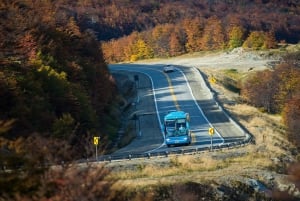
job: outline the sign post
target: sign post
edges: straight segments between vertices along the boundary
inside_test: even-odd
[[[139,88],[139,83],[138,85],[139,81],[139,76],[138,75],[134,75],[134,79],[136,84],[136,87]]]
[[[211,136],[211,152],[213,148],[213,142],[212,137],[214,133],[214,128],[210,127],[208,131],[210,136]]]
[[[94,143],[96,151],[95,149],[96,162],[97,160],[98,162],[98,157],[97,148],[99,141],[100,137],[94,137],[93,140],[94,138]]]

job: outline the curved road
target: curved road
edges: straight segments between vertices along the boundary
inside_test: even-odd
[[[166,73],[163,72],[163,65],[148,65],[126,64],[109,65],[112,72],[130,72],[134,76],[138,76],[138,100],[136,105],[139,115],[139,131],[136,139],[129,145],[117,151],[115,154],[149,152],[163,151],[173,149],[181,149],[185,146],[167,148],[164,142],[164,138],[160,126],[162,124],[164,115],[170,110],[181,110],[189,113],[191,118],[190,125],[192,133],[192,143],[188,146],[197,147],[209,147],[211,144],[211,137],[208,133],[208,128],[215,127],[215,133],[212,137],[213,145],[219,145],[224,143],[226,139],[239,139],[245,137],[244,131],[237,126],[228,116],[220,111],[215,114],[211,112],[219,108],[210,107],[215,105],[212,95],[206,86],[200,73],[195,69],[187,67],[178,66],[174,72]],[[148,96],[152,96],[154,105],[147,105],[143,102]],[[156,118],[157,125],[153,125],[146,120],[152,113],[152,118]],[[214,121],[218,119],[224,122]],[[146,80],[150,80],[147,85]],[[202,107],[205,107],[204,112]]]

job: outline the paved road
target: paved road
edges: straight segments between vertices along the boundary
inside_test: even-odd
[[[206,85],[202,77],[197,69],[188,67],[178,66],[176,71],[167,74],[163,72],[163,65],[158,64],[153,65],[119,64],[117,65],[110,65],[110,69],[114,72],[121,71],[131,72],[131,76],[138,75],[138,101],[136,108],[139,114],[139,131],[137,131],[137,138],[129,145],[117,151],[116,154],[127,153],[137,153],[161,151],[173,149],[181,149],[185,147],[177,147],[167,148],[164,143],[164,138],[160,126],[163,120],[164,115],[170,110],[181,110],[189,113],[191,118],[192,142],[190,146],[199,147],[210,146],[211,140],[207,130],[211,127],[215,127],[216,132],[213,136],[213,145],[224,144],[224,138],[228,140],[244,138],[244,131],[238,127],[222,110],[216,103],[213,98],[212,94]]]

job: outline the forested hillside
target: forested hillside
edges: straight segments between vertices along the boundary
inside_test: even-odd
[[[139,32],[151,29],[158,25],[171,24],[178,25],[184,20],[190,21],[198,18],[205,20],[215,15],[221,21],[225,28],[229,28],[229,26],[238,24],[248,30],[264,31],[268,31],[272,30],[276,32],[276,36],[280,40],[286,40],[290,43],[299,41],[299,24],[297,23],[299,19],[299,1],[295,0],[245,0],[241,1],[237,0],[148,0],[105,0],[101,1],[93,0],[81,1],[69,4],[73,6],[73,12],[77,12],[77,17],[82,26],[92,28],[98,31],[97,33],[100,40],[106,40],[114,38],[118,38],[131,33],[135,31]]]
[[[274,48],[278,42],[285,43],[297,43],[300,38],[300,31],[299,20],[300,6],[298,1],[270,1],[266,0],[226,1],[196,0],[182,1],[161,0],[163,1],[113,1],[105,5],[98,22],[94,20],[94,24],[101,23],[110,24],[110,27],[114,28],[114,34],[109,35],[114,38],[108,42],[103,42],[103,51],[107,62],[133,61],[141,59],[147,59],[157,57],[166,57],[175,56],[187,53],[209,50],[231,49],[237,47],[243,46],[244,48],[259,49],[263,49]],[[99,38],[102,40],[108,39],[103,32],[98,32]],[[123,38],[115,39],[120,36]]]
[[[52,181],[51,176],[47,170],[48,164],[56,164],[91,157],[94,150],[91,145],[93,136],[101,136],[101,151],[110,144],[119,125],[119,113],[112,109],[117,97],[116,85],[107,68],[108,62],[131,61],[156,57],[167,57],[206,50],[229,49],[242,46],[246,48],[261,49],[276,47],[277,43],[298,43],[300,38],[300,6],[298,0],[180,0],[46,0],[42,1],[30,0],[0,0],[0,7],[0,169],[0,199],[22,200],[23,196],[27,196],[29,200],[45,200],[49,197],[55,197],[55,192],[58,188],[65,194],[61,180]],[[295,54],[295,58],[289,59],[274,71],[263,72],[266,79],[257,84],[258,74],[253,75],[248,83],[254,82],[258,85],[244,85],[242,91],[243,98],[251,104],[271,112],[284,112],[284,119],[290,130],[299,129],[298,123],[299,111],[294,109],[299,107],[299,56]],[[82,174],[71,184],[82,187],[82,191],[90,195],[89,186],[82,186],[81,180],[86,179],[86,175]],[[277,82],[276,89],[270,89],[263,100],[257,90]],[[112,183],[100,183],[104,190],[100,192],[114,200],[106,191]],[[101,181],[108,172],[101,172],[92,179]],[[74,197],[77,192],[68,192]],[[63,194],[55,200],[62,200]],[[294,140],[300,137],[291,135]]]
[[[28,0],[26,1],[1,1],[0,6],[0,97],[0,167],[15,168],[31,160],[37,160],[33,163],[50,163],[65,160],[70,160],[91,156],[92,142],[92,136],[101,136],[103,141],[107,143],[111,140],[110,136],[118,126],[118,120],[109,113],[116,92],[114,82],[104,61],[98,40],[89,30],[81,31],[73,17],[64,19],[59,16],[63,14],[62,5],[51,1],[40,1]],[[1,183],[0,190],[4,189]]]

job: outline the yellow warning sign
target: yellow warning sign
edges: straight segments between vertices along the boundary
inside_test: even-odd
[[[212,128],[208,128],[210,129],[208,130],[210,135],[213,135],[214,133],[214,128],[210,127]]]
[[[209,82],[213,84],[215,84],[217,81],[215,77],[213,76],[212,75],[209,79]]]
[[[94,137],[94,145],[98,145],[99,141],[99,138],[101,137]]]

